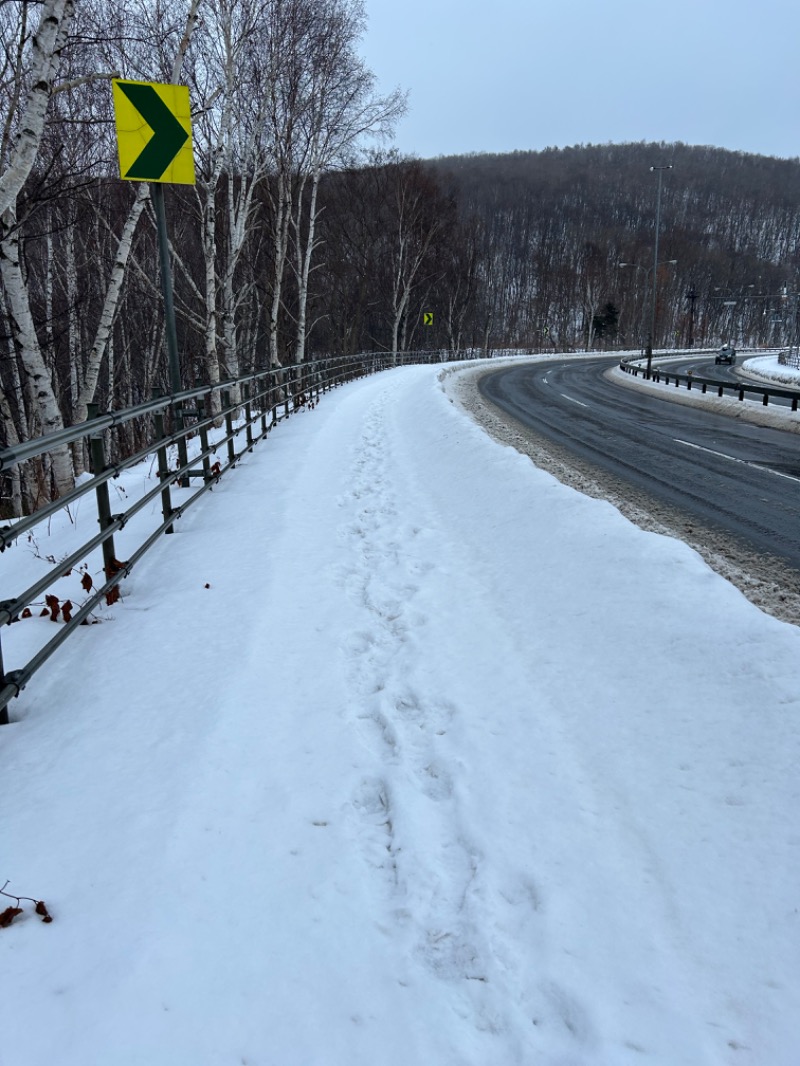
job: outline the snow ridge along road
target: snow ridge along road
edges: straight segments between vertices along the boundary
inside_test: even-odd
[[[55,922],[19,921],[1,932],[1,1066],[141,1066],[532,1066],[728,1066],[796,1066],[800,1044],[798,795],[800,631],[761,613],[681,542],[636,528],[608,504],[582,496],[489,437],[464,414],[437,367],[408,367],[353,383],[282,425],[134,572],[115,619],[75,637],[15,708],[21,720],[0,732],[0,767],[13,814],[0,827],[1,874],[48,903]]]

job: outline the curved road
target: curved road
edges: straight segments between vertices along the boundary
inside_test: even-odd
[[[612,383],[603,374],[619,361],[613,357],[563,362],[555,361],[509,367],[486,375],[479,382],[481,395],[533,432],[650,496],[736,539],[743,547],[779,558],[800,571],[800,435],[759,426],[675,403]]]

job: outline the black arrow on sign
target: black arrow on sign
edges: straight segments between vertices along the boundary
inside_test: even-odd
[[[159,180],[190,136],[151,85],[119,82],[119,87],[153,131],[153,136],[126,173],[125,178],[147,181]]]

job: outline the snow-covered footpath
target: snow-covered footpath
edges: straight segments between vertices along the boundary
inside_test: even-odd
[[[79,630],[11,708],[18,721],[0,730],[0,879],[14,892],[45,900],[55,920],[43,925],[29,909],[0,933],[0,1064],[10,1066],[612,1066],[619,1064],[796,1066],[800,1059],[800,630],[761,613],[681,542],[637,529],[610,506],[571,491],[478,428],[451,399],[436,367],[409,367],[357,382],[326,397],[317,410],[286,421],[137,567],[107,623]],[[26,557],[21,547],[1,558],[4,573]]]

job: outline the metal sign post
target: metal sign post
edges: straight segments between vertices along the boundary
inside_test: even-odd
[[[171,392],[182,392],[182,386],[178,348],[170,256],[163,188],[155,183],[151,189],[151,195],[156,221],[162,289],[164,305],[166,339]]]
[[[151,182],[151,195],[156,219],[170,387],[174,394],[182,391],[169,245],[163,189],[163,183],[195,185],[191,130],[191,113],[188,86],[115,80],[112,82],[121,178],[125,180]],[[181,437],[178,444],[180,466],[188,466],[185,437]],[[183,428],[183,411],[179,405],[176,409],[177,429]]]

